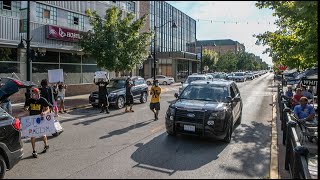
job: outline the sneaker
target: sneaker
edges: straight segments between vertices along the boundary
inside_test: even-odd
[[[132,109],[129,110],[132,112],[134,112],[134,110]]]
[[[67,113],[67,111],[65,110],[62,112]]]
[[[109,112],[111,111],[106,111],[107,114],[111,113]]]
[[[36,151],[33,151],[32,156],[35,158],[37,158],[38,155]]]
[[[62,113],[62,111],[59,111],[59,113]]]
[[[48,145],[46,146],[45,146],[43,151],[42,152],[42,153],[46,153],[48,151],[49,147],[49,145]]]
[[[155,122],[157,119],[158,119],[156,113],[154,113]]]
[[[101,113],[105,112],[103,111],[103,110],[99,112]]]

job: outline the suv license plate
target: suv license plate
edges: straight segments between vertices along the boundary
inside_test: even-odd
[[[189,125],[184,125],[184,130],[187,131],[195,132],[195,126]]]

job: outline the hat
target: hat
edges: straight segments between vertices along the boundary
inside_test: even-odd
[[[38,88],[34,88],[33,87],[32,92],[38,93],[39,95],[40,92]]]
[[[154,82],[158,82],[158,80],[154,80],[153,82],[156,83]]]

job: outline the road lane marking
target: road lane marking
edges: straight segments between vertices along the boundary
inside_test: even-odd
[[[150,132],[153,133],[157,131],[162,129],[162,127],[163,129],[165,125],[164,124],[151,130]]]

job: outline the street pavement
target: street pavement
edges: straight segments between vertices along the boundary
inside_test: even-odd
[[[100,109],[91,107],[88,103],[89,94],[70,97],[66,97],[66,107],[69,113],[61,114],[58,119],[66,131],[56,137],[49,137],[50,151],[44,155],[40,155],[38,159],[32,159],[31,154],[31,146],[28,141],[24,142],[24,157],[13,169],[7,172],[6,178],[144,178],[251,178],[270,178],[270,169],[274,168],[278,169],[280,179],[284,177],[284,165],[280,157],[284,157],[283,151],[277,151],[276,157],[278,160],[277,167],[271,167],[271,148],[278,149],[279,142],[272,148],[271,135],[272,108],[275,104],[272,99],[276,92],[276,87],[272,82],[272,74],[268,73],[257,79],[238,84],[244,103],[242,123],[235,130],[230,144],[200,138],[184,136],[168,137],[165,131],[164,118],[166,110],[170,102],[174,100],[173,93],[178,92],[179,84],[168,86],[161,86],[163,90],[161,102],[160,120],[154,121],[152,113],[149,109],[148,104],[134,104],[135,113],[123,113],[124,109],[118,110],[112,109],[109,115],[99,113]],[[14,112],[18,112],[24,104],[14,104]],[[275,118],[277,122],[277,134],[282,131],[278,128],[279,119]],[[43,148],[42,142],[37,142],[37,148]]]

